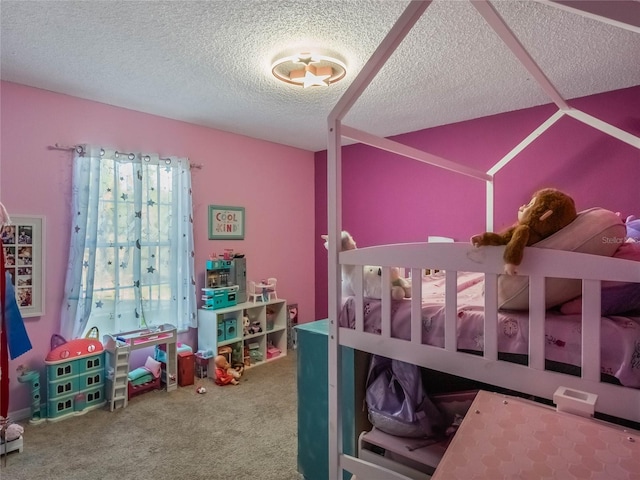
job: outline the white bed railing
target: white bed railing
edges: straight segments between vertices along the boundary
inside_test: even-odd
[[[503,269],[502,253],[505,247],[484,247],[476,249],[467,243],[439,244],[414,243],[361,248],[340,253],[340,265],[379,265],[383,267],[382,282],[389,281],[389,267],[400,265],[411,268],[413,278],[419,278],[424,268],[435,268],[446,271],[444,348],[422,344],[421,299],[421,282],[413,282],[410,341],[391,336],[391,300],[389,291],[382,298],[382,318],[380,335],[364,332],[363,308],[364,300],[361,292],[355,296],[355,329],[339,328],[338,343],[352,348],[399,359],[433,369],[552,400],[554,391],[560,385],[600,395],[595,409],[605,414],[640,422],[640,390],[600,382],[600,281],[640,282],[640,265],[636,262],[600,256],[538,248],[527,248],[520,269],[521,275],[529,275],[529,346],[527,366],[498,360],[498,276]],[[581,377],[545,370],[545,281],[546,277],[579,279],[583,281]],[[457,351],[457,272],[479,272],[485,274],[485,302],[484,349],[481,356]],[[362,269],[356,268],[354,291],[362,292]]]

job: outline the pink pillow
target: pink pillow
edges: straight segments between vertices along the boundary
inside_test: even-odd
[[[624,240],[626,229],[620,217],[613,212],[599,207],[581,211],[575,220],[561,230],[537,243],[534,247],[569,251],[604,256],[612,256]],[[529,306],[529,276],[518,276],[500,275],[498,279],[498,292],[499,308],[514,310],[527,310]],[[547,278],[545,282],[546,298],[546,308],[557,307],[581,294],[581,281],[577,279]],[[616,240],[606,242],[602,238]]]
[[[144,368],[148,370],[154,377],[154,378],[158,378],[160,376],[161,370],[161,362],[157,361],[150,357],[148,357],[145,363]]]

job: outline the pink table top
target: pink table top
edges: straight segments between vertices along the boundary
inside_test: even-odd
[[[640,432],[591,419],[556,411],[551,408],[522,399],[480,391],[476,397],[433,476],[433,480],[472,479],[559,479],[566,480],[581,479],[640,479]]]

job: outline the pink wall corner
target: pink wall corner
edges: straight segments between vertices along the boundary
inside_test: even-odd
[[[211,252],[222,252],[223,248],[232,248],[247,254],[248,278],[278,277],[278,296],[299,304],[300,322],[312,321],[315,310],[314,273],[309,267],[313,260],[314,191],[308,187],[313,183],[314,165],[312,152],[94,102],[7,82],[1,82],[0,183],[0,198],[11,214],[45,215],[46,219],[46,260],[45,315],[24,320],[34,349],[10,363],[10,411],[17,411],[30,406],[27,389],[15,380],[15,368],[22,363],[44,370],[43,360],[50,347],[51,335],[58,332],[71,222],[70,211],[72,154],[64,151],[47,150],[47,146],[56,144],[97,143],[125,150],[158,152],[162,155],[184,156],[203,167],[192,174],[193,188],[196,272],[199,290],[204,284],[204,265]],[[243,241],[208,241],[207,211],[210,204],[242,206],[246,208],[246,235]],[[196,330],[181,335],[180,340],[196,348]]]
[[[485,230],[485,183],[356,143],[344,148],[342,156],[343,227],[351,232],[361,246],[389,243],[425,241],[428,235],[450,236],[459,241],[467,241],[472,234]],[[547,186],[559,188],[572,195],[579,210],[599,206],[628,215],[640,213],[640,151],[569,117],[564,117],[495,175],[495,213],[494,230],[499,230],[513,223],[518,206],[527,202],[534,191]],[[536,107],[401,135],[394,137],[397,141],[485,172],[514,148],[557,110],[553,104]],[[640,135],[640,86],[624,89],[569,101],[570,105],[635,135]],[[316,318],[327,317],[327,254],[318,236],[327,230],[326,189],[326,150],[315,155],[316,183]]]

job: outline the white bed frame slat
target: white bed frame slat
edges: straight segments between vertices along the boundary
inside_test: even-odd
[[[597,382],[600,380],[601,362],[600,350],[601,324],[600,315],[601,309],[600,280],[584,280],[582,290],[583,298],[589,298],[589,308],[583,309],[582,320],[582,378],[590,381]]]
[[[495,273],[486,273],[485,278],[484,292],[485,308],[484,337],[484,358],[488,360],[497,360],[498,356],[497,335],[498,311],[498,289],[497,285],[498,277]]]
[[[465,241],[452,243],[410,243],[364,247],[353,250],[342,252],[340,257],[342,265],[367,265],[376,264],[385,267],[391,267],[395,264],[411,266],[416,265],[442,270],[454,270],[462,272],[475,272],[499,274],[503,273],[503,264],[502,255],[505,247],[489,247],[475,248]],[[519,271],[521,275],[539,275],[555,278],[584,278],[603,281],[640,282],[640,270],[636,262],[601,256],[541,248],[527,247]]]
[[[564,112],[575,119],[615,138],[636,148],[640,148],[640,138],[588,114],[576,109],[572,108]]]
[[[472,4],[478,11],[489,25],[497,34],[520,62],[529,72],[541,87],[558,107],[563,110],[570,108],[555,87],[522,45],[494,8],[489,2],[471,1]]]
[[[456,351],[457,347],[457,280],[458,272],[453,270],[446,271],[445,284],[445,340],[444,345],[446,350],[451,351]]]
[[[529,276],[530,289],[529,294],[529,359],[528,363],[529,367],[539,370],[544,370],[545,366],[545,330],[544,326],[545,318],[545,286],[544,277],[537,275]]]
[[[383,338],[391,338],[391,301],[390,297],[391,293],[389,289],[388,291],[383,291],[381,302],[382,316],[381,324],[382,334]],[[382,277],[381,279],[382,285],[389,285],[391,284],[390,280],[389,269],[385,267],[382,271]]]
[[[379,149],[391,152],[438,167],[478,179],[487,181],[492,179],[492,176],[486,173],[457,163],[386,138],[382,138],[354,128],[343,125],[343,137],[358,141],[367,145],[376,147]]]
[[[356,329],[359,331],[363,331],[364,327],[364,313],[363,315],[364,307],[363,296],[362,293],[360,295],[356,295]],[[353,287],[354,291],[359,292],[363,292],[363,269],[361,268],[355,271],[352,277],[353,281]]]
[[[411,339],[412,343],[419,344],[421,343],[422,333],[422,312],[421,308],[422,288],[422,282],[418,281],[413,281],[411,287],[412,302],[411,305]],[[418,268],[411,268],[411,279],[422,279],[422,269]]]

